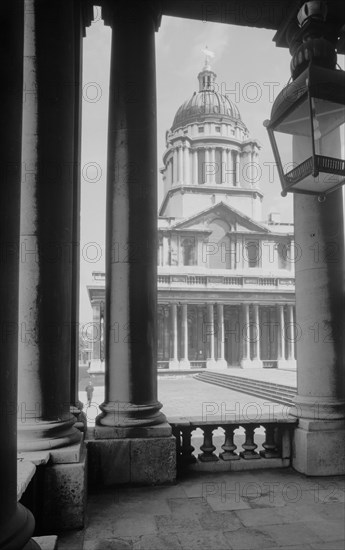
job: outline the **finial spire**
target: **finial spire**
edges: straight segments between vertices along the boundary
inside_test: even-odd
[[[203,52],[205,56],[205,61],[204,65],[203,70],[211,70],[210,62],[210,58],[214,58],[215,54],[210,49],[209,51],[207,44],[206,47],[202,50],[202,54]]]
[[[207,90],[210,91],[214,91],[214,84],[216,76],[210,65],[210,58],[212,58],[216,55],[212,51],[208,49],[207,45],[202,51],[205,56],[205,62],[201,72],[198,74],[199,86],[199,91],[203,91]]]

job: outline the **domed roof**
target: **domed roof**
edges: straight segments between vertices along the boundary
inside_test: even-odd
[[[199,81],[199,91],[193,93],[192,97],[184,102],[179,108],[176,113],[171,129],[172,132],[179,127],[196,122],[203,122],[207,119],[219,118],[226,122],[241,121],[241,117],[238,108],[229,100],[227,96],[216,91],[215,78],[216,76],[209,65],[204,67],[203,71],[199,73],[198,77]]]
[[[203,90],[204,91],[194,92],[192,97],[181,105],[176,113],[171,130],[174,130],[179,127],[195,122],[202,122],[207,118],[218,118],[227,121],[241,120],[239,111],[235,105],[225,96],[215,91]]]

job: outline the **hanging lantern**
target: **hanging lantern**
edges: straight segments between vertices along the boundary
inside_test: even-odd
[[[319,32],[326,15],[324,2],[307,2],[301,9],[298,15],[303,39],[294,55],[291,65],[294,80],[281,91],[273,105],[270,120],[264,122],[268,132],[282,187],[282,195],[286,196],[288,192],[309,194],[322,196],[336,189],[345,183],[345,72],[334,68],[336,60],[335,48],[322,37],[315,39],[315,33]]]

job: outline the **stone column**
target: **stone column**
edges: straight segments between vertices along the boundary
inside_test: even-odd
[[[224,316],[224,308],[223,304],[219,303],[217,305],[218,329],[217,333],[218,335],[218,356],[216,364],[217,368],[227,368],[227,362],[225,359],[225,339]]]
[[[254,356],[252,362],[252,367],[257,367],[261,368],[263,366],[262,362],[260,358],[260,322],[259,307],[258,303],[253,305],[254,313],[254,323],[252,328],[254,347]]]
[[[104,11],[105,21],[110,22],[112,29],[109,105],[107,195],[106,230],[106,271],[105,336],[105,401],[100,407],[102,412],[96,419],[95,437],[101,439],[110,438],[133,437],[133,427],[137,437],[148,433],[147,427],[163,424],[166,420],[157,397],[157,261],[156,254],[157,248],[156,125],[155,46],[155,16],[153,3],[148,10],[146,3],[136,2],[128,6],[123,3],[107,4]],[[137,177],[133,177],[128,168],[131,164],[138,167]],[[161,427],[160,435],[171,435],[170,427],[166,424],[166,431]]]
[[[73,167],[75,159],[75,107],[75,66],[75,36],[74,3],[62,4],[56,0],[48,3],[33,0],[26,4],[26,16],[24,46],[24,90],[29,90],[23,102],[23,119],[21,213],[21,247],[19,313],[20,332],[18,365],[19,371],[18,398],[18,448],[23,451],[48,450],[68,445],[80,439],[80,432],[74,428],[75,418],[70,412],[71,320],[73,223]]]
[[[193,184],[196,185],[198,184],[198,150],[196,149],[192,149],[193,157],[193,171],[192,169],[193,175]]]
[[[239,186],[240,184],[240,153],[237,151],[235,154],[235,175],[234,184],[235,186]]]
[[[284,305],[279,303],[278,308],[278,353],[277,368],[286,368],[286,363],[285,352],[286,354],[285,343],[286,337],[285,330],[285,326]]]
[[[86,418],[85,414],[81,412],[83,408],[83,404],[79,399],[79,308],[80,302],[79,298],[80,276],[80,210],[81,188],[80,176],[81,158],[81,130],[82,86],[82,49],[84,29],[81,4],[78,0],[75,4],[75,86],[74,91],[75,95],[74,126],[74,154],[73,177],[73,217],[72,240],[72,288],[71,311],[71,358],[70,381],[71,403],[71,411],[78,422],[78,427],[83,430],[86,426]]]
[[[178,147],[178,182],[179,184],[183,184],[184,183],[183,166],[183,149],[181,145],[179,146]]]
[[[226,184],[227,182],[227,176],[229,169],[227,160],[228,158],[227,150],[224,146],[222,149],[221,158],[221,182],[222,184]]]
[[[172,159],[173,167],[173,173],[172,184],[174,184],[178,183],[178,149],[175,147],[173,151],[173,161]]]
[[[296,368],[296,364],[294,348],[295,335],[294,312],[294,304],[288,304],[288,318],[287,333],[286,338],[287,336],[287,363],[289,368]]]
[[[319,202],[316,196],[294,195],[295,239],[301,248],[301,255],[296,265],[296,321],[301,336],[297,339],[297,393],[291,413],[299,418],[298,427],[294,433],[294,441],[295,453],[293,459],[293,465],[295,469],[308,475],[340,475],[345,473],[345,431],[344,427],[345,411],[344,357],[344,217],[342,190],[340,189],[329,194],[324,202]],[[298,162],[301,145],[296,137],[293,160]],[[339,135],[339,142],[333,147],[333,155],[337,157],[341,144]],[[328,254],[329,250],[336,251],[334,255]]]
[[[2,113],[0,129],[1,184],[0,189],[0,248],[1,252],[0,287],[0,324],[3,336],[0,348],[0,360],[2,379],[0,386],[0,433],[2,444],[0,455],[0,477],[1,495],[0,518],[0,548],[29,549],[39,548],[30,538],[34,530],[34,520],[32,514],[17,501],[17,450],[16,415],[17,393],[18,323],[19,249],[20,217],[21,143],[22,117],[24,4],[20,2],[9,2],[2,5],[1,14],[0,55],[3,84],[0,88],[0,94]]]
[[[211,148],[207,147],[205,149],[205,161],[204,172],[205,178],[204,176],[205,184],[205,185],[209,185],[210,183],[210,172],[211,168],[210,161],[211,163],[210,156],[210,149]]]
[[[183,355],[180,361],[180,368],[183,369],[190,368],[190,363],[188,357],[188,305],[186,304],[182,304],[182,345]]]
[[[170,306],[171,331],[172,335],[172,357],[169,362],[169,369],[177,369],[180,367],[178,357],[178,338],[177,315],[177,304],[173,302]]]
[[[250,323],[249,308],[249,304],[243,302],[242,309],[242,328],[241,332],[242,346],[242,352],[241,367],[244,368],[252,367],[252,362],[250,358]]]
[[[93,319],[92,324],[92,358],[90,367],[87,372],[90,374],[104,373],[104,365],[101,361],[101,305],[99,301],[93,301],[92,304]]]
[[[232,150],[228,149],[227,152],[227,159],[229,174],[228,181],[231,186],[234,186],[235,184],[235,172],[234,157],[234,153]]]
[[[212,147],[210,150],[210,161],[211,165],[209,170],[210,176],[210,183],[211,185],[215,185],[216,181],[216,169],[217,171],[215,156],[215,147]]]
[[[191,184],[190,171],[190,152],[189,148],[186,144],[183,149],[184,153],[184,183],[185,185],[189,185]]]
[[[218,365],[215,360],[215,335],[214,312],[214,305],[211,303],[207,303],[207,324],[206,335],[208,343],[208,358],[206,364],[207,368],[214,368]]]

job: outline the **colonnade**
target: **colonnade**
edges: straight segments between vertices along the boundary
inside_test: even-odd
[[[294,318],[294,305],[281,303],[269,306],[264,306],[257,303],[227,304],[217,302],[204,304],[170,302],[158,306],[159,327],[158,332],[158,367],[174,369],[195,367],[222,368],[229,366],[241,366],[245,368],[262,367],[265,361],[278,368],[295,367],[295,348],[298,332]]]
[[[175,145],[169,158],[166,163],[167,171],[166,175],[169,185],[197,185],[201,183],[212,185],[219,183],[234,186],[238,185],[240,180],[240,162],[241,154],[239,150],[229,148],[222,146],[207,146],[191,147],[187,141],[183,144]]]
[[[32,515],[16,502],[17,484],[16,469],[17,435],[16,421],[17,383],[19,378],[19,391],[18,444],[20,449],[29,450],[71,447],[79,438],[69,406],[76,400],[76,365],[72,333],[76,328],[76,311],[72,314],[73,294],[76,290],[76,264],[71,259],[79,216],[77,170],[72,170],[79,158],[80,128],[80,49],[82,28],[91,5],[77,0],[69,3],[32,1],[24,7],[24,2],[6,3],[1,9],[2,30],[0,41],[1,65],[5,84],[0,90],[3,115],[1,128],[0,245],[1,256],[0,283],[2,344],[0,348],[0,362],[3,375],[0,387],[0,435],[5,444],[0,455],[0,466],[2,505],[0,513],[0,548],[29,549],[33,525]],[[156,353],[157,319],[156,268],[156,133],[155,34],[160,17],[155,5],[103,2],[103,16],[113,29],[110,90],[107,219],[107,266],[105,332],[105,402],[101,405],[102,413],[96,420],[95,438],[120,437],[115,428],[122,427],[121,437],[129,437],[133,426],[167,425],[157,398]],[[332,329],[334,338],[311,346],[307,337],[298,341],[299,381],[297,403],[300,407],[298,437],[295,441],[299,470],[314,473],[344,473],[344,454],[339,442],[344,432],[343,349],[337,330],[344,325],[342,312],[344,248],[341,198],[336,191],[322,204],[309,197],[296,199],[296,238],[305,253],[296,274],[297,316],[304,324],[304,337],[312,321],[326,322]],[[336,265],[327,260],[317,271],[310,257],[311,239],[314,234],[327,246],[327,237],[331,234],[340,258]],[[188,304],[182,306],[184,342],[182,359],[188,361]],[[307,448],[323,455],[320,468],[305,454]],[[127,169],[130,162],[140,166],[140,179],[135,182]],[[111,256],[116,242],[126,252],[116,264]],[[174,358],[178,360],[176,341],[179,333],[174,330]],[[215,309],[212,303],[208,308],[208,322],[212,324],[212,313]],[[248,306],[242,306],[247,321],[251,314]],[[172,430],[168,427],[159,433],[168,436]],[[319,405],[317,421],[315,425],[315,403]],[[179,319],[172,313],[174,328]],[[221,307],[217,305],[217,315],[222,318]]]

